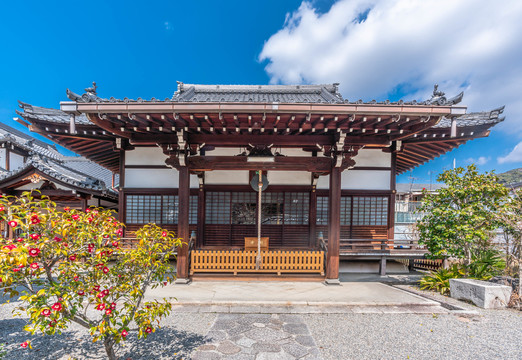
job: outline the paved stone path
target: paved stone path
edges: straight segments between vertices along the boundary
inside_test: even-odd
[[[191,358],[195,360],[233,359],[240,360],[265,360],[322,359],[320,352],[307,326],[300,315],[274,314],[219,314],[209,331],[207,337],[210,341],[200,346],[192,354]]]

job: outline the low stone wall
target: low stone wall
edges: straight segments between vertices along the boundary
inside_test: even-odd
[[[467,300],[472,302],[477,306],[483,308],[506,308],[509,302],[512,290],[510,286],[501,285],[485,281],[470,279],[450,279],[450,289],[451,297],[460,300]]]

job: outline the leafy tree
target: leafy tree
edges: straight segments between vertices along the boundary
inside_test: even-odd
[[[110,211],[94,208],[83,211],[65,209],[60,212],[48,198],[36,199],[28,192],[19,198],[9,197],[0,197],[0,219],[6,222],[15,234],[14,239],[0,238],[0,283],[11,297],[20,295],[21,304],[16,307],[16,315],[28,314],[31,323],[24,328],[32,334],[39,332],[49,335],[58,334],[74,322],[90,330],[93,341],[102,340],[109,359],[116,359],[114,345],[126,339],[131,321],[135,323],[139,330],[138,337],[144,337],[155,331],[160,318],[169,314],[172,306],[167,300],[144,302],[144,295],[148,287],[163,286],[174,280],[173,268],[169,265],[169,258],[181,243],[173,234],[154,225],[146,225],[136,233],[138,244],[132,249],[121,248],[122,224],[115,220]],[[31,347],[30,342],[26,341],[20,346]]]
[[[522,189],[518,189],[506,202],[505,205],[498,214],[499,219],[505,232],[508,236],[506,239],[506,246],[505,250],[506,258],[506,263],[514,268],[518,266],[518,274],[519,282],[518,293],[519,297],[522,297]]]
[[[508,193],[508,189],[502,185],[498,183],[496,175],[492,173],[479,174],[475,165],[470,165],[465,169],[460,167],[455,169],[445,171],[436,179],[446,185],[435,194],[425,193],[424,203],[418,210],[427,214],[418,222],[419,236],[419,243],[426,245],[432,257],[437,258],[453,257],[463,259],[466,266],[470,265],[473,256],[477,256],[481,251],[488,248],[492,231],[498,227],[499,223],[496,213],[501,206]]]

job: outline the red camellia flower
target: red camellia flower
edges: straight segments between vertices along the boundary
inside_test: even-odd
[[[151,327],[147,327],[145,330],[146,333],[149,334],[152,332],[152,328]]]
[[[18,268],[13,268],[13,270],[12,268],[13,272],[18,272],[21,270]]]
[[[124,229],[120,228],[116,231],[116,233],[118,236],[122,236],[123,234],[123,230]]]
[[[34,225],[38,224],[39,222],[40,224],[40,220],[37,214],[33,214],[31,217],[31,223]]]
[[[20,237],[15,240],[18,242],[23,242],[24,239]]]
[[[31,236],[30,237],[34,240],[35,240],[35,241],[39,239],[41,235],[34,233],[29,235]]]
[[[61,242],[62,240],[63,239],[57,236],[55,236],[54,239],[56,242]]]
[[[87,213],[88,213],[92,210],[88,208],[84,211]]]
[[[85,292],[81,290],[76,293],[80,296],[82,296],[86,293]]]
[[[0,206],[0,212],[2,212],[6,209],[5,208],[4,206]]]
[[[70,207],[66,207],[65,206],[64,211],[70,211]]]
[[[112,244],[114,247],[118,247],[119,245],[120,244],[116,241],[112,242]]]
[[[52,305],[52,309],[56,311],[61,311],[62,309],[62,304],[58,302]]]
[[[109,294],[109,290],[107,289],[106,289],[101,292],[104,296],[107,296]]]
[[[114,310],[116,307],[116,303],[112,302],[110,305],[110,308]]]
[[[32,263],[30,266],[31,269],[35,270],[39,269],[39,265],[35,262],[36,263]]]
[[[51,315],[51,313],[50,309],[44,309],[41,311],[41,315],[45,317],[47,317]]]
[[[167,236],[167,232],[165,231],[162,232],[162,237],[166,237]]]
[[[122,337],[126,337],[128,334],[129,333],[125,330],[122,330],[121,335]]]
[[[72,219],[77,220],[79,219],[79,215],[77,214],[73,214],[72,217]]]
[[[76,255],[71,255],[69,258],[70,261],[75,261],[76,259]]]
[[[108,267],[104,267],[103,269],[103,273],[107,274],[109,272],[109,268]]]
[[[93,219],[94,218],[90,217],[87,219],[90,224],[93,220]]]
[[[13,220],[8,222],[9,226],[14,227],[16,227],[18,224],[18,222]]]
[[[94,291],[99,291],[100,287],[99,285],[95,285],[93,288]]]
[[[79,276],[77,275],[75,275],[73,279],[75,280],[73,281],[78,281],[79,280]]]
[[[38,248],[30,248],[29,251],[29,255],[35,257],[39,255],[40,251]]]
[[[105,312],[106,315],[110,315],[112,312],[112,310],[110,309],[106,309]]]
[[[57,320],[53,320],[49,322],[49,326],[52,327],[54,327],[57,322]]]
[[[17,247],[13,244],[10,244],[3,247],[3,248],[8,250],[10,251],[16,248]]]
[[[102,298],[106,295],[103,294],[103,292],[99,292],[97,295],[97,297],[101,299]]]
[[[105,310],[105,304],[101,303],[102,304],[98,304],[96,307],[96,309],[101,311],[104,310]]]
[[[21,344],[19,345],[23,348],[27,348],[29,344],[28,344],[27,340],[26,342],[24,342]]]

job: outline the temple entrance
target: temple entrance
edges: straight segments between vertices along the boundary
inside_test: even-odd
[[[245,237],[257,237],[257,193],[251,190],[243,191],[207,191],[205,195],[205,222],[202,246],[208,248],[216,247],[223,248],[244,248]],[[261,233],[263,237],[269,237],[269,248],[284,248],[307,249],[311,246],[309,217],[310,205],[310,191],[272,191],[268,190],[262,193],[261,216]]]

